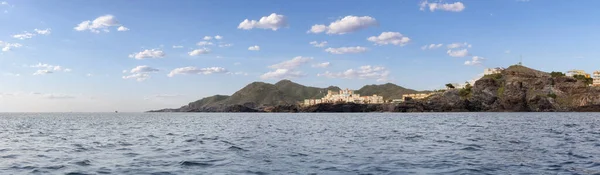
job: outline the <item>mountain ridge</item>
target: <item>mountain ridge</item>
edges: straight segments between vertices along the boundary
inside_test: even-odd
[[[253,82],[248,84],[239,90],[229,96],[227,95],[216,95],[207,97],[191,102],[186,105],[176,109],[163,109],[154,111],[173,112],[198,112],[202,111],[213,112],[225,112],[225,108],[236,105],[254,109],[261,109],[272,106],[283,105],[296,105],[303,102],[304,99],[322,98],[326,95],[328,90],[338,91],[342,89],[334,85],[323,88],[302,85],[290,80],[284,79],[273,84],[262,82]],[[377,85],[373,84],[364,86],[356,91],[362,95],[368,96],[376,94],[382,96],[387,100],[395,98],[400,98],[403,94],[420,92],[415,90],[406,88],[390,83]]]

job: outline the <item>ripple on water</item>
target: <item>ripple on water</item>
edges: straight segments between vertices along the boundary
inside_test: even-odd
[[[87,160],[84,160],[80,161],[74,162],[75,165],[84,166],[89,166],[91,165],[91,161]]]
[[[61,169],[67,167],[63,165],[55,165],[53,166],[44,167],[45,169],[56,170]]]
[[[240,147],[235,146],[231,146],[227,149],[233,151],[249,151]]]
[[[205,162],[191,161],[183,161],[179,163],[181,165],[187,167],[208,167],[213,165],[213,164]]]
[[[18,157],[18,155],[12,154],[10,155],[1,156],[0,158],[5,159],[14,159]]]

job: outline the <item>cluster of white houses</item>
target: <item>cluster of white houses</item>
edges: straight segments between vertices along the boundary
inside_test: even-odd
[[[368,96],[360,96],[360,94],[355,94],[353,90],[346,89],[344,90],[340,90],[339,92],[331,91],[333,90],[328,90],[328,92],[326,96],[320,99],[307,99],[304,101],[304,105],[313,105],[323,103],[348,103],[371,104],[379,104],[384,103],[383,97],[381,96],[376,95]]]
[[[583,70],[571,70],[566,73],[566,76],[568,76],[572,77],[576,75],[580,75],[585,77],[588,78],[592,78],[593,80],[592,86],[600,86],[600,71],[594,71],[592,75],[591,75]]]
[[[376,95],[368,96],[360,96],[360,94],[356,94],[353,90],[345,89],[338,92],[333,91],[329,89],[326,96],[320,99],[305,99],[303,105],[309,106],[312,105],[324,103],[347,103],[368,104],[381,104],[385,103],[383,96]],[[402,99],[395,99],[391,101],[394,103],[401,102],[407,99],[422,99],[430,96],[435,93],[420,93],[418,94],[406,94],[402,95]]]

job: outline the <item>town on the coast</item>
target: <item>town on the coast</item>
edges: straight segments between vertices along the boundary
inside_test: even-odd
[[[375,94],[371,96],[362,96],[353,92],[355,90],[343,89],[338,92],[330,90],[328,90],[327,94],[323,98],[317,99],[305,99],[303,104],[301,105],[308,106],[324,103],[346,103],[369,104],[399,103],[403,102],[407,100],[413,100],[423,99],[441,92],[436,91],[425,93],[403,94],[400,99],[392,99],[388,101],[384,101],[384,97],[379,95]],[[593,74],[586,73],[584,70],[570,70],[565,73],[559,72],[552,72],[552,75],[556,73],[571,77],[579,77],[592,80],[590,86],[596,86],[600,87],[600,71],[594,71]],[[490,75],[497,74],[501,73],[505,68],[501,67],[495,68],[488,68],[484,69],[484,76]],[[447,88],[465,88],[465,86],[474,86],[469,83],[461,84],[455,84],[446,85]]]

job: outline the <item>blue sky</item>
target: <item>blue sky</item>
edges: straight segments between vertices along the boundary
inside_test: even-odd
[[[74,1],[0,0],[0,71],[0,112],[49,112],[72,111],[78,112],[129,111],[135,112],[168,107],[177,107],[206,96],[232,93],[253,81],[276,82],[282,79],[289,79],[305,85],[324,87],[331,85],[356,89],[364,85],[391,82],[409,88],[420,90],[441,88],[446,82],[460,83],[479,77],[485,67],[505,67],[517,63],[521,54],[526,66],[545,71],[566,71],[570,69],[582,69],[589,72],[600,69],[600,61],[596,41],[600,41],[600,22],[596,19],[600,14],[596,9],[600,1],[524,0],[510,0],[378,1],[192,1]]]

